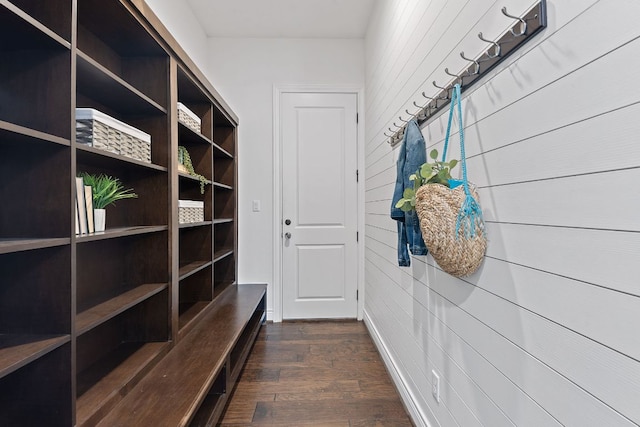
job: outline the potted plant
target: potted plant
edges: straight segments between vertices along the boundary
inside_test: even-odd
[[[132,189],[125,189],[119,179],[104,174],[94,175],[86,173],[79,174],[84,179],[84,184],[92,187],[95,230],[96,232],[105,230],[106,214],[105,208],[119,200],[139,197],[134,193]]]
[[[451,178],[451,170],[458,164],[457,160],[453,159],[447,162],[437,161],[438,151],[434,149],[429,153],[429,157],[435,161],[432,163],[423,163],[418,170],[408,178],[413,182],[413,188],[406,188],[401,199],[397,202],[395,207],[407,212],[415,210],[416,202],[416,192],[422,185],[429,184],[440,184],[450,188],[454,188],[462,182]]]

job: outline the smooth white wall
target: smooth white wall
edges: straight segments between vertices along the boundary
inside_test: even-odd
[[[444,67],[456,72],[465,65],[458,52],[474,57],[486,45],[476,37],[481,30],[485,37],[497,38],[511,22],[499,12],[503,5],[513,14],[521,14],[533,3],[529,0],[471,2],[464,0],[379,0],[366,39],[366,204],[365,319],[371,328],[420,426],[632,426],[640,423],[640,342],[637,331],[640,308],[640,291],[636,267],[640,253],[640,192],[635,187],[640,178],[640,93],[637,89],[640,49],[640,4],[634,0],[548,0],[549,27],[482,81],[462,95],[470,178],[478,184],[490,242],[483,267],[468,279],[456,279],[442,272],[431,257],[412,257],[412,268],[396,266],[396,224],[388,217],[395,176],[396,149],[390,148],[383,133],[415,101],[424,102],[420,92],[436,95],[432,82],[447,83]],[[428,148],[442,149],[445,119],[441,116],[423,128]],[[431,395],[431,370],[440,374],[440,404]],[[454,142],[449,158],[459,158],[459,150]]]
[[[208,58],[207,37],[205,33],[192,10],[185,0],[144,0],[150,7],[189,56],[203,73],[207,74]]]
[[[278,219],[273,217],[274,172],[273,167],[273,85],[345,85],[364,87],[364,41],[360,39],[264,39],[242,38],[210,38],[209,42],[210,80],[240,118],[239,135],[239,211],[239,281],[245,283],[265,283],[269,284],[267,305],[270,317],[273,309],[273,235]],[[252,200],[260,200],[261,212],[252,212]]]

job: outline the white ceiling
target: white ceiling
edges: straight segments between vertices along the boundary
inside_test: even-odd
[[[364,38],[368,22],[375,0],[187,0],[208,37],[246,37],[269,38]]]

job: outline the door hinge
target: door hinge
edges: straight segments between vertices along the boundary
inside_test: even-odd
[[[359,239],[359,232],[356,232],[356,240],[358,243]]]
[[[359,113],[356,113],[356,123],[359,123]]]
[[[356,182],[359,182],[359,170],[356,170]]]
[[[356,294],[356,299],[358,302],[359,298],[359,292],[357,289]]]

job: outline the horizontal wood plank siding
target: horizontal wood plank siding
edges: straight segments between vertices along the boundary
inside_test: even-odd
[[[511,14],[520,14],[532,6],[530,1],[488,2],[457,1],[379,0],[366,37],[365,258],[365,318],[377,333],[410,399],[417,425],[450,426],[636,426],[640,424],[640,344],[635,331],[640,317],[640,290],[635,269],[640,251],[640,192],[634,189],[640,178],[640,91],[636,90],[640,53],[640,3],[632,0],[548,1],[548,28],[462,95],[469,175],[478,187],[489,236],[487,256],[479,271],[466,279],[456,279],[442,272],[431,256],[413,257],[411,268],[396,266],[397,225],[389,217],[399,149],[388,146],[384,133],[426,98],[437,93],[431,82],[448,83],[444,68],[456,72],[466,65],[459,52],[474,56],[487,45],[476,37],[481,30],[487,38],[497,38],[511,23],[499,11],[505,5]],[[442,113],[422,128],[428,147],[442,150],[447,116]],[[441,403],[437,403],[431,394],[431,370],[440,374]],[[461,156],[455,138],[448,158]]]

